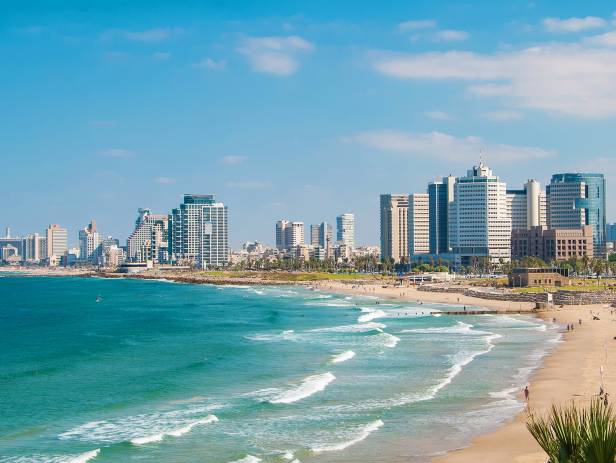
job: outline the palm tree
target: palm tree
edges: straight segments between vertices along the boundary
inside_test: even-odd
[[[527,428],[537,442],[549,457],[548,463],[614,463],[616,459],[616,417],[611,406],[606,406],[600,399],[593,399],[588,409],[580,408],[574,403],[566,407],[553,405],[547,415],[543,417],[530,413],[527,423]]]

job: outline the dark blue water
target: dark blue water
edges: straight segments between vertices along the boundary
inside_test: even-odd
[[[514,396],[557,337],[556,330],[535,319],[503,316],[435,317],[420,313],[444,306],[399,304],[367,298],[329,295],[298,287],[214,287],[154,281],[27,277],[0,277],[0,462],[207,462],[426,461],[427,455],[465,444],[471,436],[511,417],[521,406]]]

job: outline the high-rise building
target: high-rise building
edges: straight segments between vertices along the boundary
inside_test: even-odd
[[[547,189],[548,221],[548,227],[554,229],[576,229],[588,224],[593,227],[594,256],[605,256],[606,211],[605,188],[605,180],[603,174],[595,173],[563,173],[553,175]]]
[[[460,259],[463,264],[468,264],[473,257],[487,257],[494,261],[510,259],[511,228],[511,217],[507,204],[506,183],[501,181],[485,164],[481,163],[467,171],[467,175],[456,179],[454,190],[454,199],[450,207],[450,242],[453,251]]]
[[[207,195],[185,194],[183,202],[178,208],[172,210],[169,219],[170,238],[169,243],[169,254],[171,259],[177,262],[182,261],[191,262],[199,268],[220,267],[227,265],[229,258],[228,231],[228,217],[227,208],[222,202],[216,202],[213,195]]]
[[[616,223],[609,223],[607,224],[606,225],[606,241],[610,241],[612,242],[616,241]]]
[[[336,217],[337,235],[336,239],[338,245],[346,245],[351,251],[355,246],[355,218],[354,214],[350,213],[344,213]]]
[[[314,225],[310,225],[310,242],[311,246],[319,246],[319,233],[320,225],[312,224]]]
[[[592,227],[587,225],[577,229],[548,229],[544,226],[534,226],[529,229],[520,229],[512,231],[512,259],[521,259],[528,256],[538,257],[547,262],[577,258],[593,258],[593,250]]]
[[[408,210],[408,194],[380,194],[380,223],[381,259],[392,259],[396,263],[408,263],[408,220],[407,216]]]
[[[304,229],[304,223],[302,222],[294,221],[289,223],[285,230],[285,242],[288,249],[296,247],[305,244]]]
[[[46,238],[41,236],[37,233],[33,233],[35,234],[30,234],[23,238],[23,249],[24,253],[22,257],[24,261],[32,263],[38,263],[46,258]]]
[[[444,178],[440,181],[432,182],[428,184],[429,205],[429,252],[432,254],[450,253],[449,236],[449,206],[454,199],[454,193],[455,177],[449,176]]]
[[[46,257],[52,261],[58,261],[67,252],[68,246],[68,232],[66,228],[62,228],[59,224],[50,224],[46,230],[46,246],[47,244]]]
[[[421,193],[415,193],[408,196],[408,237],[409,255],[411,256],[422,254],[426,254],[430,252],[429,213],[429,194]]]
[[[102,250],[101,246],[103,239],[97,231],[96,221],[93,219],[87,227],[79,231],[79,237],[80,259],[81,262],[94,265],[98,263]]]
[[[139,208],[138,211],[138,217],[135,223],[135,228],[127,240],[127,260],[135,262],[140,262],[151,261],[154,263],[163,263],[168,261],[168,237],[169,233],[168,220],[168,216],[164,214],[152,214],[150,209]]]
[[[276,222],[275,234],[276,242],[276,248],[281,251],[287,249],[286,240],[286,230],[290,223],[288,220],[283,219]]]
[[[539,182],[531,179],[527,181],[522,190],[507,190],[507,204],[511,215],[512,225],[512,230],[520,230],[529,229],[534,226],[542,226],[546,225],[546,198],[545,193],[541,190]]]
[[[318,246],[326,250],[333,247],[333,235],[331,223],[323,222],[317,225],[311,225],[311,237],[310,244],[313,246]]]

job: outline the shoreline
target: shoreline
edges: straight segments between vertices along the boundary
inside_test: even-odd
[[[132,279],[163,279],[193,284],[299,285],[323,292],[374,297],[410,302],[450,304],[454,307],[466,306],[483,308],[488,313],[532,315],[561,324],[574,324],[575,329],[570,332],[565,331],[559,343],[555,345],[541,361],[529,378],[530,397],[529,404],[534,413],[544,414],[553,403],[564,404],[574,400],[584,405],[598,392],[601,383],[600,368],[604,367],[603,388],[612,394],[616,387],[616,368],[613,373],[608,367],[609,361],[616,352],[616,315],[607,304],[581,305],[537,311],[533,303],[500,301],[470,297],[461,294],[419,291],[414,287],[396,287],[377,282],[362,282],[326,280],[316,281],[272,281],[260,279],[199,277],[195,276],[161,275],[102,275],[90,272],[18,272],[14,275],[47,276],[117,277]],[[522,411],[489,432],[473,437],[466,447],[451,450],[432,459],[435,463],[469,463],[488,458],[489,462],[545,463],[547,457],[526,429],[526,412]],[[599,314],[600,320],[592,320],[591,312]],[[521,389],[516,399],[523,400]]]

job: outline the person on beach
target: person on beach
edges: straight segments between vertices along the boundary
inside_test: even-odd
[[[526,402],[528,402],[529,398],[529,386],[527,385],[524,390],[524,393]]]
[[[579,322],[580,327],[582,324],[582,320],[580,317]]]
[[[605,391],[604,398],[604,406],[606,406],[607,407],[609,403],[608,398],[609,394],[606,392]]]

